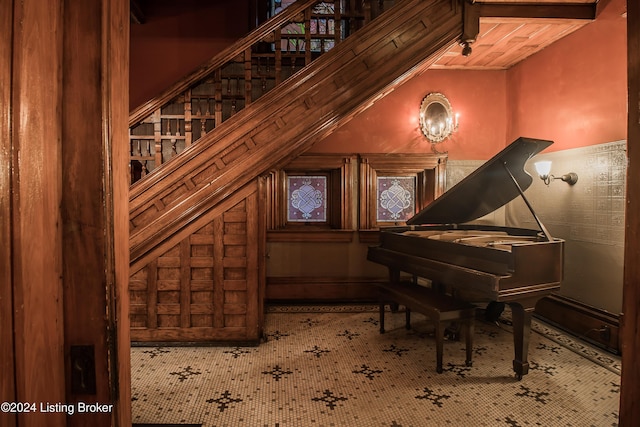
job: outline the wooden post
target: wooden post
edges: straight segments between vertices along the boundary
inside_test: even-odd
[[[127,283],[128,279],[128,49],[129,1],[121,0],[87,2],[83,0],[20,0],[0,3],[0,77],[4,83],[0,89],[0,263],[0,355],[2,400],[34,403],[34,413],[0,414],[1,426],[130,426],[130,362]],[[94,366],[83,365],[82,378],[95,377],[95,390],[79,389],[73,379],[79,368],[69,356],[83,348]],[[78,413],[77,401],[107,405],[107,413]],[[62,404],[62,409],[48,410],[47,404]]]
[[[640,311],[638,304],[640,297],[640,161],[640,4],[634,0],[627,0],[628,74],[628,128],[627,151],[628,158],[627,193],[624,268],[623,301],[623,312],[621,320],[622,366],[619,423],[621,427],[636,425],[640,415],[640,406],[636,403],[640,397],[640,365],[636,360],[640,351]]]

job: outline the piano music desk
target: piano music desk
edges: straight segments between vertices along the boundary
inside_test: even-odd
[[[466,352],[466,366],[472,366],[472,355],[475,307],[471,304],[437,292],[429,288],[409,282],[401,282],[397,283],[386,283],[377,285],[380,305],[380,333],[384,333],[384,314],[386,304],[395,303],[406,307],[406,328],[410,329],[410,312],[414,311],[426,315],[435,325],[435,330],[437,361],[437,372],[442,374],[443,342],[446,323],[452,321],[460,321],[465,330]]]

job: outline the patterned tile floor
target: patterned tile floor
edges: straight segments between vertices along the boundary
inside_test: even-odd
[[[418,427],[429,426],[617,426],[621,361],[615,356],[584,344],[534,320],[529,352],[531,371],[520,381],[516,380],[511,369],[513,348],[508,316],[498,324],[475,322],[473,367],[464,365],[464,341],[445,341],[443,374],[435,373],[435,349],[431,325],[417,313],[412,316],[413,329],[404,329],[404,313],[387,313],[385,334],[379,334],[376,307],[322,307],[273,307],[267,312],[265,330],[267,342],[256,347],[132,347],[132,407],[134,423],[201,423],[204,427],[249,426],[265,427],[352,426]]]

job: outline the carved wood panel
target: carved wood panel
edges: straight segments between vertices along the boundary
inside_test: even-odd
[[[254,191],[251,195],[211,220],[158,257],[153,259],[144,267],[131,275],[130,284],[132,341],[254,341],[258,339],[261,320],[261,302],[259,254],[262,249],[258,224],[261,210],[258,206],[258,192]]]

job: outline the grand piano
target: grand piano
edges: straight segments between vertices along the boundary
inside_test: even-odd
[[[380,233],[380,245],[368,249],[368,260],[387,266],[391,283],[399,283],[402,273],[429,279],[434,287],[462,299],[476,303],[509,304],[512,316],[515,356],[512,367],[518,380],[528,373],[528,348],[532,315],[537,301],[559,289],[563,276],[564,240],[551,237],[524,195],[524,191],[531,185],[533,178],[523,169],[526,161],[550,145],[552,141],[520,137],[405,223],[407,226],[383,228]],[[538,225],[539,230],[475,224],[467,224],[498,209],[518,196],[522,197]]]

